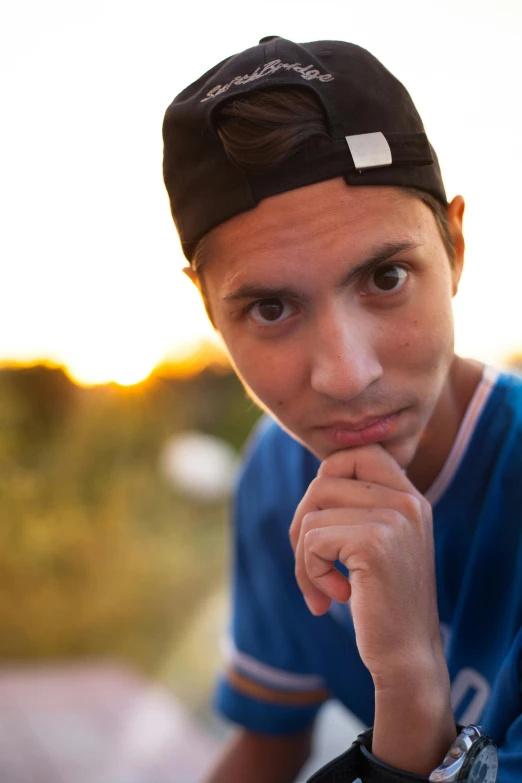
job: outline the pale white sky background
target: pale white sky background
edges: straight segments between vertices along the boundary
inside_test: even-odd
[[[462,354],[496,362],[522,345],[522,264],[519,236],[521,227],[522,143],[521,137],[522,5],[518,0],[357,0],[186,2],[159,0],[9,0],[0,8],[0,281],[0,359],[49,358],[67,365],[76,377],[89,381],[139,379],[164,357],[211,333],[195,292],[180,271],[184,262],[171,220],[161,176],[161,126],[164,110],[177,93],[218,61],[257,42],[263,36],[276,34],[298,41],[345,39],[366,47],[406,84],[416,103],[440,160],[449,198],[460,192],[466,197],[467,266],[456,302],[457,346]]]

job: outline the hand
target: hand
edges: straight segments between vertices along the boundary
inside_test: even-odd
[[[440,665],[445,666],[440,637],[436,592],[432,515],[430,505],[415,488],[393,458],[379,444],[336,452],[325,459],[297,509],[289,532],[296,559],[296,578],[310,611],[317,615],[325,613],[333,600],[350,603],[359,654],[373,677],[376,689],[396,688],[398,678],[431,673]],[[337,559],[349,569],[349,581],[333,565]]]

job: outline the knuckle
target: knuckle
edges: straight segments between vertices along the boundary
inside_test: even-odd
[[[313,481],[321,478],[327,475],[331,475],[338,460],[336,461],[333,459],[338,453],[331,455],[323,460],[318,470],[317,476]]]
[[[315,545],[317,545],[318,541],[321,537],[321,529],[316,527],[311,527],[305,534],[303,541],[305,551],[312,551]]]
[[[389,534],[387,527],[379,522],[371,522],[366,526],[367,542],[367,546],[374,556],[377,555],[384,555],[388,548]]]
[[[432,514],[432,508],[429,502],[424,496],[420,496],[419,501],[421,509],[422,516],[427,519],[430,519]]]
[[[296,561],[295,567],[294,571],[296,580],[299,586],[301,586],[305,583],[306,573],[306,564],[302,561]]]
[[[322,462],[318,471],[318,477],[326,475],[337,475],[346,467],[347,463],[352,464],[356,450],[355,448],[348,450],[340,450],[333,453],[326,457]]]
[[[317,524],[317,517],[316,513],[312,511],[304,515],[301,526],[301,530],[306,538],[306,534]]]
[[[307,492],[308,497],[315,498],[322,493],[325,485],[328,481],[329,477],[323,474],[319,475],[319,473],[310,483]]]
[[[378,511],[378,515],[379,517],[379,521],[393,527],[402,525],[404,522],[404,515],[396,509],[386,508]]]
[[[416,496],[410,493],[403,493],[402,504],[402,514],[408,519],[422,519],[424,515],[423,512],[423,506],[420,499]]]

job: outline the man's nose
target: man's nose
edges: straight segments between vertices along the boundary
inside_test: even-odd
[[[375,348],[375,337],[369,324],[354,319],[341,312],[324,318],[320,323],[316,323],[311,340],[311,385],[315,391],[342,401],[348,401],[354,399],[364,392],[371,384],[382,376],[383,370]]]

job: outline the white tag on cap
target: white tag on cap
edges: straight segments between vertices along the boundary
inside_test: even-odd
[[[392,164],[392,154],[387,140],[382,132],[373,132],[371,133],[348,136],[345,137],[354,161],[355,166],[357,170],[387,166]]]

